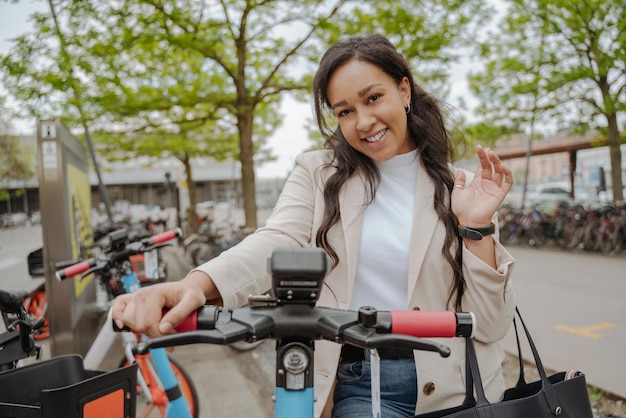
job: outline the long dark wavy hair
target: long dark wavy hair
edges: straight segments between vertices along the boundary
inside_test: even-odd
[[[355,150],[347,141],[338,127],[332,130],[327,119],[332,113],[327,94],[329,80],[337,69],[351,60],[363,61],[376,65],[399,84],[405,76],[409,81],[411,89],[410,111],[407,115],[409,137],[417,149],[422,164],[435,184],[434,209],[447,230],[442,252],[443,256],[453,269],[453,283],[448,296],[448,307],[453,301],[455,309],[461,310],[461,301],[465,286],[461,262],[461,253],[462,247],[457,232],[458,221],[451,209],[449,199],[454,183],[454,177],[447,163],[454,160],[454,150],[450,141],[438,100],[429,94],[416,84],[407,61],[395,48],[385,36],[375,34],[366,36],[352,37],[336,43],[323,55],[313,83],[314,105],[318,127],[326,139],[324,144],[325,148],[332,150],[334,156],[329,165],[336,170],[326,182],[324,190],[325,211],[322,224],[316,235],[316,245],[324,249],[332,260],[334,267],[339,261],[337,254],[328,241],[328,231],[340,220],[339,192],[348,178],[356,173],[364,175],[370,192],[371,200],[375,199],[375,193],[380,180],[380,174],[375,164],[370,158]],[[451,248],[455,248],[454,255]]]

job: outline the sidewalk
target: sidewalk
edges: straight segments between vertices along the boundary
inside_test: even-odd
[[[244,417],[269,418],[274,416],[273,399],[275,385],[274,370],[274,340],[267,340],[250,351],[240,351],[229,347],[206,344],[198,344],[176,347],[171,355],[180,361],[191,377],[197,389],[200,402],[200,418]],[[185,262],[181,249],[177,248],[167,248],[168,274],[170,280],[178,280],[188,272],[189,268]]]

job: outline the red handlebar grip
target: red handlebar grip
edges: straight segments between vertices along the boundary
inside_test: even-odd
[[[85,272],[95,265],[93,260],[86,260],[68,267],[56,272],[57,279],[61,281],[74,276]]]
[[[391,311],[392,323],[392,333],[409,335],[424,338],[447,337],[455,337],[456,334],[457,322],[455,313],[451,311]]]
[[[197,330],[198,316],[198,312],[199,311],[195,310],[177,326],[175,328],[177,332],[181,332],[192,331]]]
[[[179,231],[177,230],[170,230],[159,234],[153,235],[154,236],[150,237],[150,241],[154,244],[157,244],[169,241],[178,237],[179,235]]]

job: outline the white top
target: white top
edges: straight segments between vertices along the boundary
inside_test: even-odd
[[[405,154],[398,155],[389,160],[376,163],[381,173],[381,179],[374,200],[364,211],[358,264],[354,289],[350,309],[357,309],[362,306],[368,305],[380,310],[398,310],[407,309],[408,282],[408,261],[417,173],[419,161],[416,150]]]

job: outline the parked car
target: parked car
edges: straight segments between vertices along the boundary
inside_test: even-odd
[[[569,182],[551,182],[537,185],[535,189],[527,194],[527,203],[532,204],[547,202],[571,201],[570,191],[571,189]],[[574,192],[574,201],[584,201],[588,199],[589,193],[585,187],[575,185]]]

